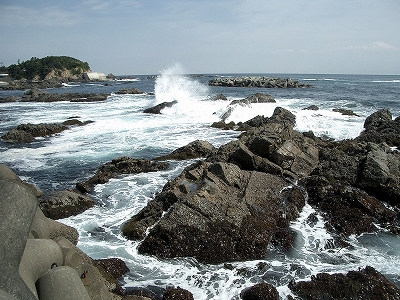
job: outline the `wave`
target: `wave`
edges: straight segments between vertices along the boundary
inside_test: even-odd
[[[375,80],[371,82],[378,83],[400,83],[400,80],[396,79],[397,80]]]

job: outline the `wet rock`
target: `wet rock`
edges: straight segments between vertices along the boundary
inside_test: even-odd
[[[32,88],[23,94],[21,101],[24,102],[57,102],[61,101],[80,102],[90,102],[103,101],[107,99],[108,95],[106,94],[84,93],[65,93],[61,94],[55,93],[48,93],[38,89],[39,88]]]
[[[252,103],[275,103],[276,101],[271,95],[262,93],[257,93],[244,99],[238,100],[234,100],[229,104],[232,105],[238,104],[241,105],[248,105]]]
[[[93,185],[98,184],[102,184],[108,182],[110,178],[114,178],[122,174],[135,174],[145,172],[151,172],[163,170],[167,169],[170,163],[164,162],[157,162],[144,159],[136,159],[129,157],[124,156],[115,159],[110,162],[105,164],[98,169],[94,176],[93,176],[88,180],[84,182],[80,182],[76,184],[76,188],[80,191],[84,193],[90,192]]]
[[[163,108],[171,107],[178,102],[175,99],[174,101],[168,102],[163,102],[153,107],[145,109],[143,112],[145,113],[156,114],[161,114],[161,110],[165,109]]]
[[[97,259],[93,260],[93,265],[97,267],[104,278],[109,282],[114,283],[115,287],[112,292],[122,296],[124,292],[122,288],[119,283],[119,280],[122,276],[130,271],[126,265],[124,261],[118,258],[108,258],[106,259]]]
[[[15,102],[20,101],[20,98],[16,96],[7,96],[9,97],[1,98],[0,99],[0,103],[4,103]]]
[[[181,175],[166,185],[161,193],[140,212],[124,225],[123,234],[132,239],[143,238],[148,227],[154,225],[139,247],[140,252],[154,255],[163,258],[190,256],[207,263],[218,263],[227,261],[265,257],[269,243],[277,230],[278,219],[296,215],[304,203],[295,203],[281,196],[280,191],[288,184],[285,180],[277,176],[255,171],[251,172],[242,170],[234,164],[198,162],[185,170]],[[290,210],[292,214],[284,215]],[[163,215],[164,210],[169,212]]]
[[[69,190],[63,190],[65,191],[60,191],[53,194],[44,196],[40,201],[39,206],[42,210],[45,216],[52,219],[59,219],[64,218],[81,213],[86,210],[95,205],[95,201],[88,197],[77,192]]]
[[[214,122],[210,127],[217,128],[225,130],[233,130],[235,127],[236,126],[235,122],[232,121],[228,123],[225,123],[224,121],[220,121],[218,122]]]
[[[11,130],[1,137],[7,142],[14,143],[22,143],[20,142],[27,143],[31,142],[37,137],[44,137],[56,134],[68,129],[68,127],[64,125],[60,124],[47,124],[43,123],[39,124],[33,124],[27,123],[29,124],[22,124]]]
[[[359,115],[358,115],[351,110],[347,109],[339,108],[333,109],[334,112],[338,112],[342,114],[343,115],[351,116],[355,116],[359,117]]]
[[[368,266],[364,269],[357,271],[349,271],[346,275],[342,274],[333,274],[321,273],[311,277],[311,281],[290,282],[289,287],[298,297],[304,299],[332,299],[343,300],[354,299],[377,300],[400,299],[400,290],[380,273],[371,267]]]
[[[315,105],[310,105],[312,106],[309,106],[305,108],[302,109],[304,110],[314,110],[315,111],[319,110],[319,107]]]
[[[179,286],[177,287],[168,289],[164,294],[162,299],[165,300],[194,300],[193,294],[190,292],[186,290],[181,288]]]
[[[360,136],[355,139],[358,142],[364,141],[365,142],[372,142],[378,144],[384,142],[390,146],[395,146],[400,147],[400,117],[398,117],[394,120],[392,119],[392,115],[390,111],[386,109],[382,109],[374,113],[366,118],[364,125],[365,130],[361,132]]]
[[[253,286],[242,291],[240,295],[241,299],[246,300],[279,300],[279,294],[277,290],[273,285],[266,283],[260,283]]]
[[[218,100],[222,100],[226,101],[227,99],[227,97],[223,94],[221,93],[211,98],[209,99],[211,100],[215,100],[213,101]]]
[[[216,148],[210,143],[206,141],[197,140],[192,142],[185,146],[179,148],[175,150],[170,154],[163,156],[155,158],[154,160],[184,160],[205,157],[215,152],[216,152]]]
[[[140,90],[136,88],[132,88],[128,89],[129,88],[122,88],[124,89],[120,89],[117,93],[116,91],[116,94],[142,94],[144,93]]]
[[[308,203],[323,212],[324,219],[326,220],[326,228],[332,232],[339,233],[345,236],[349,236],[353,234],[359,234],[372,231],[377,230],[375,224],[378,224],[384,228],[386,228],[394,233],[400,232],[396,213],[388,208],[379,200],[356,188],[337,182],[330,182],[322,177],[313,176],[303,179],[299,182],[306,187],[309,196]]]

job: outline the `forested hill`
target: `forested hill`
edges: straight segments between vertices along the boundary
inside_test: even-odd
[[[67,77],[73,75],[79,75],[90,70],[89,64],[72,57],[64,56],[46,56],[48,57],[40,58],[32,57],[31,59],[17,64],[13,64],[6,68],[9,76],[15,79],[19,79],[24,78],[30,80],[35,78],[44,80],[47,77]]]

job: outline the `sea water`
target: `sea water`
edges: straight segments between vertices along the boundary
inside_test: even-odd
[[[0,141],[0,162],[9,166],[23,179],[36,185],[46,193],[74,187],[77,182],[86,180],[103,164],[120,156],[149,159],[166,154],[197,139],[209,141],[216,147],[236,139],[240,133],[211,128],[212,123],[220,120],[232,100],[242,99],[258,92],[269,93],[276,99],[276,103],[255,103],[245,106],[235,105],[227,121],[245,121],[257,115],[271,116],[277,105],[290,110],[296,117],[296,129],[300,131],[313,131],[316,135],[339,140],[353,138],[360,134],[366,117],[381,108],[388,108],[395,118],[400,115],[400,76],[283,74],[253,74],[264,76],[289,78],[312,84],[314,88],[275,89],[209,87],[206,82],[218,76],[243,76],[238,74],[184,75],[181,68],[174,66],[155,76],[137,76],[105,83],[72,83],[57,89],[45,90],[51,93],[110,93],[106,101],[89,103],[56,102],[52,103],[0,103],[0,135],[22,123],[60,123],[71,117],[79,117],[81,121],[91,120],[95,123],[75,127],[51,137],[36,139],[32,144],[10,144]],[[138,241],[129,241],[121,235],[121,226],[132,216],[140,211],[162,188],[166,182],[180,174],[184,168],[195,161],[171,161],[170,167],[164,171],[121,176],[96,186],[90,196],[96,200],[97,205],[81,214],[60,221],[76,228],[80,235],[78,247],[95,259],[118,257],[125,261],[131,271],[122,278],[122,286],[129,288],[148,288],[160,297],[166,288],[177,285],[194,293],[195,299],[238,299],[241,290],[260,282],[268,282],[276,286],[283,300],[290,292],[286,285],[292,280],[307,280],[318,272],[341,273],[371,265],[400,287],[400,238],[383,231],[349,237],[350,248],[332,248],[333,238],[325,229],[323,218],[317,214],[317,222],[307,222],[307,217],[316,211],[307,203],[298,219],[290,225],[298,234],[293,249],[284,253],[272,248],[266,257],[258,260],[233,262],[229,264],[213,265],[202,264],[191,258],[160,260],[152,256],[142,255],[137,252]],[[160,103],[177,100],[177,104],[163,110],[161,115],[144,114],[142,110]],[[129,95],[115,94],[119,89],[133,87],[142,90],[145,94]],[[351,109],[358,116],[345,116],[332,110],[336,108]],[[22,91],[0,91],[0,97],[11,95],[22,95]],[[209,100],[222,92],[229,100]],[[320,110],[302,110],[311,105],[317,105]]]

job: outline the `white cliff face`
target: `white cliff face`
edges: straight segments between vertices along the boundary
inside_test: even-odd
[[[91,81],[103,81],[108,80],[103,72],[87,72],[83,74],[84,79]]]

